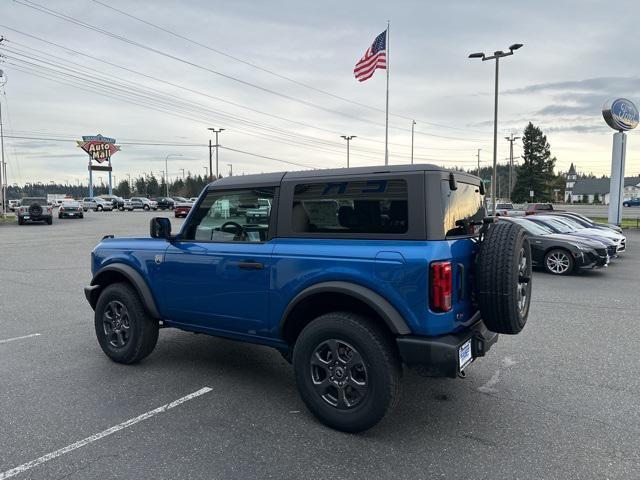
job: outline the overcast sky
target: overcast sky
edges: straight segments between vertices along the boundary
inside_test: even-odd
[[[99,133],[115,138],[123,147],[112,159],[116,178],[164,170],[164,158],[170,154],[169,175],[173,178],[184,170],[204,175],[208,159],[208,127],[221,127],[220,172],[226,176],[232,162],[234,174],[292,169],[345,166],[347,149],[340,134],[352,135],[351,165],[384,164],[384,71],[378,70],[372,79],[360,84],[353,76],[353,66],[390,19],[390,163],[409,163],[412,118],[416,120],[415,161],[474,168],[479,147],[483,165],[490,165],[492,146],[494,64],[466,57],[476,51],[506,50],[514,42],[525,46],[501,62],[498,161],[503,163],[508,155],[507,134],[520,135],[528,120],[545,130],[560,171],[574,162],[581,173],[609,174],[612,132],[604,123],[600,108],[608,97],[622,96],[640,104],[640,69],[631,40],[637,37],[638,2],[577,1],[502,2],[498,1],[440,1],[350,2],[165,0],[0,0],[0,33],[3,37],[0,64],[8,79],[1,99],[5,133],[9,183],[85,180],[87,157],[72,140]],[[636,131],[629,134],[626,174],[640,175],[640,135]],[[134,145],[130,143],[159,143],[180,145]],[[105,3],[139,20],[99,4]],[[28,6],[50,8],[49,14]],[[76,18],[69,22],[52,14]],[[150,23],[186,38],[155,28]],[[522,154],[519,141],[514,154]],[[91,29],[72,22],[86,22]]]

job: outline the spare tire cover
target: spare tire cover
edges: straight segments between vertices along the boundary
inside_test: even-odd
[[[35,202],[30,205],[30,206],[28,210],[30,214],[34,216],[38,216],[42,214],[43,213],[43,209],[40,205],[39,203]]]
[[[476,293],[478,305],[485,325],[494,332],[506,334],[517,334],[523,329],[528,317],[532,288],[532,269],[530,244],[522,227],[510,221],[502,221],[490,225],[481,242],[476,264]]]

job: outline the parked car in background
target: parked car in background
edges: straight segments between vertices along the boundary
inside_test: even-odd
[[[114,195],[101,195],[100,198],[101,198],[108,202],[111,202],[114,210],[117,209],[121,211],[124,210],[124,199],[121,197]]]
[[[605,235],[598,235],[598,232],[594,233],[584,229],[581,230],[563,221],[560,217],[549,215],[537,215],[527,217],[527,220],[541,224],[549,228],[555,233],[570,235],[576,237],[585,238],[598,241],[604,244],[607,248],[610,258],[617,257],[618,245],[614,240],[609,238]]]
[[[20,204],[20,200],[14,200],[9,200],[8,203],[8,207],[10,211],[14,212],[19,208]]]
[[[191,200],[184,197],[178,196],[174,196],[170,198],[172,198],[176,204],[179,203],[193,203]]]
[[[112,202],[106,200],[100,197],[85,197],[82,201],[84,211],[88,211],[90,209],[96,211],[113,211],[113,206]]]
[[[258,199],[258,204],[252,208],[247,208],[245,212],[245,219],[248,224],[263,224],[267,223],[270,215],[271,207],[271,199]]]
[[[149,211],[150,210],[157,210],[158,208],[157,202],[156,202],[144,197],[131,197],[125,204],[125,209],[131,211],[138,209]]]
[[[82,204],[78,201],[72,200],[68,201],[64,201],[60,206],[58,212],[58,219],[69,218],[84,218],[84,209]]]
[[[631,199],[623,201],[623,206],[626,207],[640,206],[640,198],[634,198],[632,199]]]
[[[612,230],[620,234],[623,232],[622,228],[614,224],[602,223],[595,222],[589,218],[583,215],[574,212],[570,212],[550,212],[546,215],[557,215],[563,217],[568,217],[573,219],[585,227],[590,228],[595,228],[599,229]]]
[[[26,197],[21,200],[20,205],[17,210],[17,216],[18,224],[22,225],[29,222],[43,222],[49,225],[52,225],[52,206],[48,205],[46,197]]]
[[[587,269],[605,267],[609,264],[610,258],[606,246],[601,242],[594,240],[555,233],[551,228],[523,217],[502,217],[500,221],[514,222],[522,227],[527,233],[531,247],[533,265],[544,269],[554,275],[567,275],[579,269]]]
[[[157,208],[161,210],[167,210],[165,209],[173,210],[175,207],[175,201],[170,197],[156,197],[149,200],[154,201],[157,203]]]
[[[626,251],[626,237],[623,235],[609,229],[596,227],[588,227],[581,224],[577,219],[567,216],[558,216],[558,219],[573,228],[575,228],[578,233],[583,233],[585,236],[592,235],[609,239],[615,242],[617,249],[617,253]]]
[[[198,197],[191,197],[190,196],[189,201],[195,203],[198,199]]]
[[[551,203],[533,203],[525,205],[525,211],[525,215],[532,215],[538,213],[550,212],[551,211],[556,211]]]
[[[176,219],[177,218],[186,217],[188,215],[192,208],[193,204],[192,202],[187,201],[185,202],[177,202],[175,205],[174,214]]]

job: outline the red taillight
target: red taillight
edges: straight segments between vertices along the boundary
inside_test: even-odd
[[[440,262],[433,262],[431,265],[431,273],[430,277],[431,285],[430,306],[431,310],[438,312],[446,312],[451,310],[452,306],[452,269],[451,262],[445,261]]]

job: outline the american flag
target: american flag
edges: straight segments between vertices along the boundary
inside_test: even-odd
[[[362,82],[368,79],[372,76],[376,69],[386,69],[386,30],[375,38],[374,42],[367,50],[364,56],[359,60],[355,66],[354,71],[355,76],[358,81]]]

